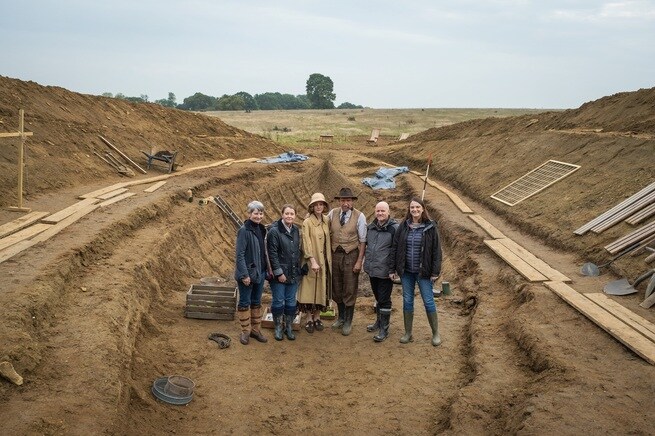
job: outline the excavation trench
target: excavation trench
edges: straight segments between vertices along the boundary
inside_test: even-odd
[[[297,433],[321,423],[324,432],[363,432],[376,427],[382,433],[462,431],[473,428],[499,433],[521,429],[534,379],[551,366],[537,349],[520,345],[537,343],[528,327],[517,336],[506,314],[525,302],[514,293],[497,292],[503,285],[495,268],[478,235],[461,226],[461,219],[444,212],[437,197],[426,196],[431,214],[439,220],[445,258],[443,276],[449,279],[455,295],[437,299],[443,346],[432,348],[427,320],[417,296],[413,344],[401,345],[397,340],[402,332],[402,300],[399,285],[394,291],[391,339],[376,345],[364,328],[373,318],[373,301],[367,276],[362,274],[353,334],[347,338],[329,329],[320,333],[300,332],[296,341],[275,342],[269,332],[269,344],[240,345],[235,339],[228,349],[221,349],[206,337],[216,331],[237,339],[238,322],[186,319],[183,315],[186,290],[201,277],[217,275],[232,280],[236,231],[230,220],[213,204],[186,203],[178,195],[169,195],[160,202],[141,207],[102,231],[94,240],[62,260],[50,298],[33,308],[43,324],[33,326],[30,341],[36,347],[32,364],[39,381],[33,388],[56,393],[60,402],[53,407],[50,396],[14,393],[6,404],[16,412],[29,403],[34,419],[29,424],[29,430],[78,433],[90,429],[120,434],[173,432],[182,433]],[[220,195],[243,217],[248,201],[259,198],[267,207],[266,221],[277,219],[284,203],[303,204],[316,190],[331,196],[352,180],[327,163],[312,163],[301,172],[290,166],[275,175],[270,169],[243,172],[239,177],[213,177],[192,186],[199,195]],[[154,378],[178,373],[196,381],[194,401],[184,408],[157,402],[149,391]],[[355,205],[371,215],[377,200],[389,201],[393,217],[403,217],[413,185],[402,179],[394,192],[362,191]],[[8,428],[24,429],[18,421]],[[298,206],[301,218],[306,208]]]

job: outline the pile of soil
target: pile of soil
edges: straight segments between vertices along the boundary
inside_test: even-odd
[[[438,220],[444,251],[443,279],[450,281],[453,295],[437,298],[442,346],[432,348],[427,320],[417,296],[413,343],[402,345],[397,341],[403,330],[401,288],[394,288],[391,338],[376,345],[364,327],[373,319],[373,300],[366,275],[362,274],[353,332],[348,338],[335,331],[299,332],[296,341],[273,341],[242,346],[238,343],[239,321],[212,321],[184,318],[186,291],[203,277],[222,277],[225,288],[232,289],[236,226],[216,205],[187,202],[184,194],[190,186],[197,199],[218,194],[243,218],[247,202],[257,198],[266,205],[265,222],[276,220],[283,203],[296,203],[301,222],[309,196],[319,190],[330,200],[343,186],[353,186],[359,195],[355,205],[371,219],[376,201],[389,201],[393,217],[403,218],[410,196],[420,194],[424,183],[412,173],[397,177],[397,189],[373,192],[359,183],[375,172],[382,161],[423,172],[428,154],[434,158],[429,177],[447,186],[498,229],[569,277],[578,292],[599,292],[604,282],[624,274],[629,277],[646,267],[642,257],[623,257],[599,278],[581,277],[578,273],[583,260],[605,261],[603,245],[631,230],[624,222],[599,235],[574,236],[573,230],[655,180],[655,88],[601,98],[574,110],[512,118],[476,120],[423,132],[403,143],[369,147],[360,142],[303,150],[311,158],[303,163],[267,165],[244,163],[205,169],[171,177],[162,188],[147,194],[136,185],[133,197],[92,213],[50,239],[0,264],[0,361],[10,361],[26,382],[18,387],[0,378],[0,419],[7,434],[193,434],[232,433],[297,434],[308,429],[320,433],[510,434],[517,433],[652,433],[654,368],[541,285],[527,282],[484,245],[485,233],[455,207],[446,195],[430,187],[425,194],[430,214]],[[270,156],[282,152],[277,144],[226,125],[218,119],[159,107],[79,94],[0,77],[0,131],[15,131],[17,108],[26,109],[26,127],[35,134],[28,141],[28,205],[34,209],[54,212],[75,201],[78,195],[124,180],[91,152],[105,147],[96,136],[104,136],[135,160],[153,144],[167,150],[181,150],[189,167],[220,159]],[[582,166],[577,172],[512,208],[489,198],[491,194],[550,158]],[[196,382],[194,398],[187,406],[172,406],[154,399],[150,389],[155,378],[174,374],[188,376]],[[15,147],[0,142],[2,206],[15,203]],[[654,314],[638,306],[640,293],[617,301],[653,323]],[[232,345],[224,350],[206,338],[216,331],[232,336]],[[17,217],[2,211],[0,224]]]

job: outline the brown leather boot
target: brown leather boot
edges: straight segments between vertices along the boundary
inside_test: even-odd
[[[267,338],[261,333],[260,329],[262,317],[261,305],[257,306],[251,306],[251,330],[249,336],[257,340],[258,342],[265,343],[267,342]]]
[[[243,345],[247,345],[249,342],[251,317],[250,312],[251,312],[250,308],[238,308],[237,313],[241,328],[242,331],[240,335],[240,341]]]

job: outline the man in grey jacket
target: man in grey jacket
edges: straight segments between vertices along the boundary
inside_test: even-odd
[[[394,270],[394,261],[391,251],[393,238],[398,224],[390,215],[389,205],[382,201],[377,204],[375,210],[375,218],[372,223],[368,225],[367,231],[364,270],[369,276],[371,285],[376,301],[376,310],[377,318],[375,323],[367,326],[368,332],[378,331],[373,338],[375,342],[381,342],[387,339],[392,307],[391,296],[393,283],[389,276]]]

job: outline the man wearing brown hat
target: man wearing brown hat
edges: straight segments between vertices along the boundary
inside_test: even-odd
[[[365,249],[367,227],[365,215],[353,207],[354,202],[357,198],[350,188],[342,188],[334,200],[339,200],[340,206],[329,211],[331,245],[332,251],[332,282],[333,300],[337,303],[338,311],[338,320],[332,325],[332,329],[341,329],[343,335],[348,336],[351,332],[355,306],[358,290],[358,280],[362,265]]]

